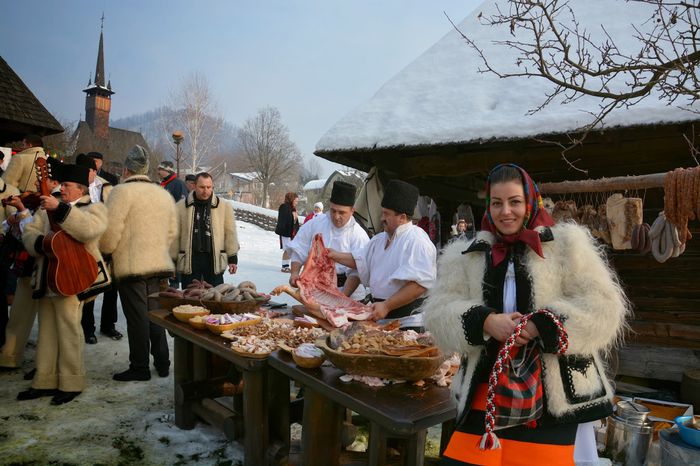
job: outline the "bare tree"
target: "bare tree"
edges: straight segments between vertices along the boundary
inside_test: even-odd
[[[692,107],[700,97],[698,66],[700,59],[699,41],[700,7],[697,1],[673,0],[627,0],[639,7],[647,7],[650,13],[646,21],[633,25],[634,35],[638,45],[634,52],[622,51],[602,24],[602,39],[595,40],[590,32],[581,27],[568,0],[508,0],[507,11],[498,7],[494,16],[478,16],[483,25],[509,27],[512,38],[495,42],[518,52],[514,68],[510,70],[494,69],[482,48],[455,26],[465,40],[479,55],[483,64],[479,71],[492,73],[501,78],[522,77],[544,78],[555,85],[546,95],[541,105],[529,112],[535,113],[557,99],[566,105],[586,95],[600,98],[598,109],[591,113],[591,121],[577,131],[578,135],[569,135],[569,144],[558,143],[562,148],[562,155],[567,162],[566,152],[581,143],[590,131],[601,126],[605,117],[615,109],[634,105],[652,94],[662,100],[690,111],[698,112]]]
[[[279,110],[274,107],[266,107],[259,110],[256,116],[249,118],[238,132],[243,157],[247,162],[250,171],[256,172],[263,187],[263,207],[269,207],[269,194],[271,184],[289,186],[286,178],[293,172],[297,171],[301,161],[300,151],[294,142],[290,140],[288,129],[282,122]]]
[[[60,158],[64,159],[72,157],[76,149],[76,141],[74,137],[74,133],[77,126],[77,121],[61,120],[61,125],[65,130],[61,133],[43,137],[44,148],[46,151],[56,155]]]
[[[300,183],[303,187],[307,182],[320,178],[321,167],[319,163],[316,159],[312,158],[308,158],[303,161],[300,173]]]
[[[174,152],[175,146],[170,136],[175,131],[182,131],[184,135],[184,140],[180,147],[182,158],[190,172],[196,172],[202,163],[208,163],[208,158],[218,150],[218,136],[224,122],[218,114],[216,102],[206,77],[198,72],[193,72],[182,80],[179,88],[170,95],[170,109],[164,112],[163,122],[168,135],[167,139]]]

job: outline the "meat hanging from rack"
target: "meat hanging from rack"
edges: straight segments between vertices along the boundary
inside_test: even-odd
[[[684,245],[692,236],[688,228],[688,220],[700,219],[700,166],[688,169],[678,168],[667,173],[664,180],[664,212],[666,220],[676,226],[679,236],[679,240]]]

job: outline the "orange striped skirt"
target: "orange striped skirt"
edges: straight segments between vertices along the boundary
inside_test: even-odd
[[[532,428],[518,426],[496,431],[501,448],[493,450],[481,450],[479,446],[484,430],[484,416],[487,392],[487,384],[479,384],[476,389],[470,412],[451,437],[440,464],[444,466],[471,465],[496,466],[527,466],[536,465],[561,466],[574,466],[574,446],[577,427],[577,423]]]

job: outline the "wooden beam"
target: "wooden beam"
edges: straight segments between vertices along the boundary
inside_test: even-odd
[[[539,183],[539,189],[542,194],[588,193],[591,192],[606,192],[622,190],[634,190],[663,187],[666,173],[658,173],[646,175],[613,177],[590,180],[570,181],[566,181],[554,183]]]
[[[685,348],[678,348],[644,345],[629,344],[619,349],[619,363],[618,374],[639,377],[680,382],[684,371],[689,368],[700,367],[700,354],[696,351]]]

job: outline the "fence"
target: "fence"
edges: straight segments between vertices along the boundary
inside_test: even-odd
[[[257,212],[250,211],[242,207],[240,203],[237,203],[235,210],[236,220],[242,221],[256,225],[268,231],[274,231],[276,226],[277,221],[276,217],[274,217]]]

